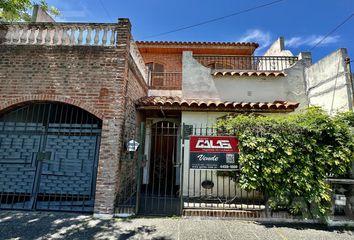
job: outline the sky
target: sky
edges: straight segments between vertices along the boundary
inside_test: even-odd
[[[61,11],[61,15],[56,18],[57,21],[74,22],[117,22],[117,18],[129,18],[132,24],[132,32],[135,40],[142,40],[195,41],[238,42],[257,42],[260,46],[254,55],[262,55],[269,46],[280,36],[284,36],[286,48],[296,55],[303,51],[309,51],[314,45],[346,19],[354,13],[354,0],[283,0],[271,5],[191,28],[167,34],[159,34],[239,12],[248,9],[276,1],[273,0],[144,0],[47,0],[49,4],[56,7]],[[342,26],[329,36],[319,45],[312,49],[313,60],[317,61],[339,48],[347,48],[350,58],[354,60],[354,15]]]

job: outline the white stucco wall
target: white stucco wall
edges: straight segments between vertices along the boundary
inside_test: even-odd
[[[264,56],[293,56],[293,55],[290,50],[285,49],[284,37],[279,37],[266,51],[264,54]]]
[[[228,112],[182,112],[182,114],[181,119],[182,123],[195,126],[202,127],[206,127],[206,126],[210,127],[214,125],[216,123],[217,119],[228,114]]]
[[[181,97],[182,95],[182,91],[180,90],[161,90],[153,89],[149,89],[148,92],[148,96],[176,96]]]
[[[247,196],[247,192],[241,189],[239,185],[230,178],[226,176],[217,176],[217,171],[213,170],[199,170],[189,169],[189,140],[184,140],[183,165],[183,195],[191,197],[204,196],[215,196],[231,198],[236,196],[240,198]],[[212,127],[216,122],[218,118],[227,115],[227,112],[182,112],[182,117],[181,119],[184,124],[192,125],[196,131],[193,135],[205,135],[208,131],[208,134],[212,134],[212,129],[206,130],[205,127]],[[210,180],[215,184],[212,189],[207,190],[201,187],[201,183],[206,180]],[[253,198],[257,199],[262,197],[259,193],[254,193]],[[205,129],[200,130],[201,127]]]
[[[225,101],[237,101],[260,102],[272,102],[275,100],[283,100],[285,96],[284,82],[285,83],[284,77],[250,77],[222,76],[217,77],[213,77],[214,84],[220,100]]]
[[[300,109],[308,106],[305,88],[304,71],[305,64],[301,61],[299,61],[292,67],[284,70],[287,76],[283,77],[267,77],[261,76],[257,77],[235,76],[213,76],[210,69],[201,65],[198,61],[194,59],[191,52],[184,52],[183,55],[182,94],[183,98],[202,99],[212,99],[221,101],[256,102],[272,102],[276,100],[281,100],[299,102],[300,104]]]
[[[319,106],[331,114],[334,114],[339,111],[346,111],[352,109],[352,95],[348,71],[345,59],[347,57],[347,53],[346,49],[338,49],[338,50],[317,62],[306,69],[305,72],[307,83],[307,91],[310,105]]]

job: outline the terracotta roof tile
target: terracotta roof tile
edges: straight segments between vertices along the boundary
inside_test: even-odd
[[[165,96],[150,96],[146,97],[143,97],[136,102],[137,107],[143,109],[151,109],[161,107],[171,107],[176,109],[185,108],[194,108],[203,109],[232,111],[243,110],[258,110],[260,111],[265,110],[288,111],[294,111],[299,105],[299,103],[283,101],[265,102],[238,102],[222,101],[212,100],[184,99],[179,97]]]
[[[218,71],[214,71],[213,70],[212,75],[217,76],[257,76],[267,76],[265,77],[272,76],[276,77],[281,76],[286,76],[286,74],[282,71],[244,71],[226,70],[222,70]]]
[[[179,41],[137,41],[135,42],[139,45],[185,45],[190,46],[192,45],[197,46],[195,45],[202,46],[251,46],[256,48],[260,45],[258,43],[252,42],[199,42]]]

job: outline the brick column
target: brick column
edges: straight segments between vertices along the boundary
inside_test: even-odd
[[[120,156],[123,149],[123,126],[125,114],[126,96],[128,76],[128,65],[130,45],[131,35],[131,25],[129,19],[122,18],[118,20],[117,31],[117,42],[115,48],[117,56],[117,66],[114,88],[114,100],[107,107],[107,114],[103,120],[102,133],[100,152],[100,156],[98,166],[96,188],[96,195],[94,215],[98,217],[112,217],[114,212],[115,200],[118,189],[119,178],[118,169]]]

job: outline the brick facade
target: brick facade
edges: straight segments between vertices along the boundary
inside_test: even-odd
[[[37,101],[56,101],[71,104],[81,108],[93,114],[102,120],[102,132],[96,188],[95,213],[106,214],[112,214],[114,210],[114,203],[118,187],[119,178],[118,167],[123,144],[126,138],[123,129],[135,128],[137,124],[137,116],[134,106],[134,101],[147,94],[147,87],[140,73],[129,55],[129,51],[131,36],[131,26],[129,20],[121,18],[117,26],[117,46],[52,46],[30,45],[0,45],[0,111],[14,107],[24,102]]]
[[[151,63],[149,62],[158,63],[164,65],[164,68],[165,72],[182,72],[182,54],[180,53],[171,54],[167,53],[147,53],[141,52],[141,54],[143,58],[145,63]]]

